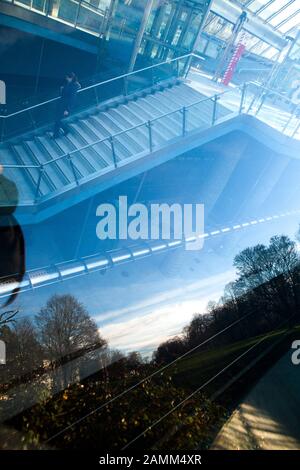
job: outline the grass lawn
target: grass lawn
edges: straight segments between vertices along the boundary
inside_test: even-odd
[[[261,335],[250,338],[227,345],[222,347],[218,347],[211,350],[205,350],[188,356],[169,368],[169,374],[173,376],[174,382],[178,385],[193,390],[199,387],[225,367],[253,345],[267,335]],[[228,380],[245,367],[251,361],[270,346],[278,341],[280,337],[284,340],[286,331],[285,329],[281,329],[268,334],[267,338],[246,354],[205,388],[204,392],[213,393]],[[267,356],[270,356],[268,361],[269,367],[277,360],[270,352]],[[300,326],[296,326],[291,333],[299,336],[300,330]]]

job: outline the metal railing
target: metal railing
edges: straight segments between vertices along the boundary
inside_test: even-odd
[[[178,137],[185,136],[190,130],[189,125],[188,112],[195,107],[207,104],[212,103],[211,110],[211,121],[208,123],[201,122],[206,128],[214,125],[217,119],[217,108],[218,102],[224,95],[228,94],[233,90],[227,90],[212,97],[204,98],[186,106],[177,109],[163,114],[150,120],[147,120],[139,124],[126,129],[104,138],[99,139],[74,150],[59,156],[42,164],[36,165],[27,165],[4,164],[2,168],[11,168],[23,170],[34,169],[39,170],[34,199],[32,202],[36,203],[43,199],[40,189],[41,183],[48,166],[54,165],[63,160],[69,164],[74,180],[72,184],[78,185],[83,178],[77,173],[76,164],[76,156],[85,150],[92,149],[97,146],[103,145],[111,150],[111,159],[113,163],[113,168],[116,169],[131,158],[137,158],[139,155],[133,155],[125,159],[121,157],[116,149],[116,144],[121,136],[125,135],[130,136],[131,133],[141,129],[145,130],[148,137],[148,148],[147,153],[151,153],[158,148],[164,146],[156,140],[156,131],[160,126],[160,122],[175,116],[180,113],[182,126],[178,133]],[[103,173],[112,169],[112,167],[109,166],[103,169]]]
[[[211,127],[221,121],[243,113],[262,115],[267,105],[272,105],[274,98],[282,100],[286,106],[293,106],[291,112],[285,111],[285,119],[281,121],[279,126],[274,123],[274,127],[278,128],[283,133],[294,137],[299,130],[300,122],[298,115],[299,108],[289,99],[283,95],[253,82],[249,82],[237,87],[231,88],[209,97],[202,98],[190,104],[162,114],[159,116],[95,141],[43,163],[35,165],[26,165],[4,164],[3,167],[27,172],[30,168],[38,170],[38,176],[36,182],[34,199],[26,202],[32,204],[47,199],[57,193],[51,190],[46,194],[41,192],[41,184],[47,169],[50,165],[56,165],[58,161],[64,160],[70,167],[74,182],[67,183],[69,187],[77,185],[87,177],[81,175],[77,169],[76,161],[84,151],[94,149],[98,155],[102,147],[107,153],[109,149],[112,163],[101,170],[97,171],[97,175],[122,166],[130,160],[138,158],[143,154],[152,152],[169,144],[170,140],[165,139],[163,143],[159,137],[162,127],[166,124],[170,126],[175,134],[173,138],[180,138],[191,132]],[[125,157],[118,147],[122,136],[130,137],[134,133],[136,139],[138,131],[147,139],[148,148],[139,153]],[[86,88],[80,91],[83,93],[87,90],[94,90],[105,83],[111,83],[120,79],[124,80],[131,76],[135,76],[140,73],[160,66],[161,64],[156,65],[109,80]],[[13,114],[17,115],[48,104],[49,101]],[[192,53],[169,62],[174,62],[183,59],[189,59]],[[195,116],[200,117],[195,127]],[[190,113],[194,116],[191,120]],[[59,98],[55,98],[52,102]]]
[[[192,60],[202,60],[202,58],[195,53],[188,54],[133,71],[101,82],[90,85],[78,91],[74,113],[79,112],[92,106],[97,106],[102,103],[114,98],[123,96],[124,97],[152,86],[164,80],[185,76],[187,64]],[[0,143],[22,133],[33,131],[49,123],[49,117],[53,119],[60,96],[56,97],[11,113],[0,115]]]

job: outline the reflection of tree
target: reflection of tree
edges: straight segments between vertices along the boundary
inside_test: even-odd
[[[192,375],[196,375],[195,382],[203,383],[229,362],[229,358],[236,358],[236,344],[240,345],[238,351],[242,351],[256,336],[272,331],[294,313],[298,313],[299,287],[299,256],[294,243],[285,236],[272,237],[268,246],[258,245],[244,250],[235,257],[234,262],[237,272],[236,280],[227,285],[219,302],[209,302],[206,315],[196,315],[179,336],[173,338],[157,347],[151,362],[146,363],[136,351],[128,355],[105,348],[106,344],[99,334],[97,327],[83,306],[72,295],[52,296],[36,317],[37,336],[43,351],[43,358],[47,358],[55,371],[64,371],[55,377],[65,389],[46,402],[38,404],[22,416],[25,427],[31,429],[34,439],[42,440],[58,435],[51,443],[57,447],[84,448],[97,448],[101,445],[108,449],[120,448],[146,428],[150,430],[139,443],[142,449],[152,447],[163,436],[167,436],[174,448],[184,448],[188,445],[198,445],[220,414],[220,409],[204,396],[196,396],[185,402],[184,406],[175,407],[188,396],[185,389],[193,386]],[[97,372],[78,383],[70,384],[87,356],[90,361],[95,349],[103,349]],[[181,361],[163,371],[159,370],[160,364],[168,363],[188,352],[185,357],[189,362]],[[160,423],[160,427],[150,427],[154,422],[170,410],[174,410]],[[78,423],[61,435],[56,434],[73,422]],[[242,365],[237,362],[237,368],[228,372],[227,379]],[[72,360],[79,357],[80,363],[76,362],[76,370],[72,368]],[[205,340],[209,340],[201,350],[196,348]],[[222,357],[223,345],[227,355]],[[214,349],[207,354],[207,348]],[[234,328],[229,327],[237,322]]]
[[[295,243],[285,236],[273,236],[270,241],[269,246],[259,245],[243,250],[240,254],[235,257],[234,264],[237,270],[238,279],[233,285],[234,293],[240,296],[254,291],[251,296],[254,304],[258,307],[263,305],[265,309],[265,315],[269,316],[275,313],[290,315],[298,312],[298,298],[297,285],[299,278],[299,256],[297,252]]]
[[[28,319],[21,319],[14,323],[13,328],[3,327],[1,331],[1,336],[7,345],[7,353],[8,363],[5,372],[12,379],[19,377],[35,368],[40,366],[42,361],[43,356],[42,349],[38,341],[35,328],[32,322]]]
[[[72,382],[80,380],[81,376],[87,376],[107,365],[106,341],[100,336],[96,325],[82,305],[72,295],[52,296],[33,321],[26,319],[15,319],[16,312],[12,311],[3,313],[0,325],[0,339],[4,341],[7,347],[7,366],[1,370],[1,382],[4,389],[10,388],[19,384],[35,384],[38,389],[38,382],[42,380],[43,386],[50,392],[49,385],[53,388],[53,392],[65,387]],[[52,373],[51,379],[43,376]]]
[[[237,271],[237,277],[235,281],[228,284],[219,302],[210,302],[205,315],[195,315],[192,321],[184,328],[182,336],[173,338],[160,345],[154,353],[153,358],[156,363],[166,363],[170,362],[185,352],[193,348],[225,328],[231,323],[244,316],[251,314],[251,319],[245,320],[234,328],[229,329],[214,340],[209,342],[208,348],[218,344],[225,344],[269,331],[277,324],[280,319],[288,319],[294,315],[293,322],[297,321],[300,311],[299,307],[300,291],[300,261],[295,242],[291,241],[287,236],[275,236],[271,238],[268,246],[260,244],[245,249],[234,258],[234,265]]]
[[[116,350],[110,350],[99,333],[96,324],[89,316],[85,308],[71,295],[52,296],[35,318],[35,323],[22,319],[13,327],[6,327],[6,336],[15,360],[13,372],[16,378],[18,373],[24,375],[17,385],[25,386],[21,395],[9,388],[3,390],[14,400],[14,409],[18,409],[21,415],[10,421],[24,431],[31,430],[27,437],[30,444],[49,437],[86,413],[116,396],[121,396],[113,405],[104,406],[100,413],[91,416],[74,429],[74,438],[65,440],[63,435],[55,444],[74,447],[85,446],[99,448],[100,444],[108,448],[120,448],[165,411],[169,410],[185,397],[185,391],[174,384],[171,377],[163,375],[156,376],[154,380],[147,380],[148,375],[155,370],[155,365],[144,361],[140,353],[132,352],[126,355]],[[190,434],[185,438],[186,431],[193,425],[193,442],[198,442],[202,435],[202,430],[214,417],[219,415],[219,407],[212,405],[203,398],[196,398],[188,401],[182,409],[178,410],[164,421],[163,427],[148,436],[149,441],[158,440],[162,433],[176,432],[176,438],[181,445],[191,441]],[[81,369],[88,362],[95,360],[94,352],[100,349],[102,353],[98,359],[98,368],[79,383]],[[26,373],[26,366],[36,367],[32,375]],[[136,388],[131,386],[142,380],[141,387]],[[122,394],[127,388],[132,388],[131,394]],[[177,424],[181,422],[182,430],[177,430]],[[207,413],[208,407],[211,407],[211,412]]]
[[[32,322],[28,319],[20,319],[13,322],[13,324],[6,324],[0,328],[0,338],[5,342],[7,351],[6,357],[7,361],[5,368],[0,370],[0,382],[4,389],[11,387],[16,386],[23,381],[28,382],[32,377],[32,371],[40,367],[43,360],[43,352],[38,340],[36,330]]]
[[[78,302],[76,298],[70,295],[55,295],[48,300],[46,307],[43,307],[35,318],[39,336],[40,342],[45,352],[46,357],[55,367],[65,365],[61,369],[63,373],[64,387],[73,379],[74,370],[71,365],[72,359],[81,357],[83,362],[88,359],[92,359],[95,352],[106,345],[105,341],[100,335],[96,324],[90,317],[88,313],[82,304]],[[78,360],[75,367],[78,368]]]
[[[170,362],[183,353],[185,349],[184,345],[180,337],[176,337],[161,343],[155,352],[154,351],[153,357],[155,362],[166,362],[166,363]]]

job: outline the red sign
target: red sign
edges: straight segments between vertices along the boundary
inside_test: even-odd
[[[230,82],[234,74],[237,65],[239,61],[245,50],[245,45],[241,43],[239,43],[236,48],[224,75],[223,80],[222,78],[222,83],[227,86]]]

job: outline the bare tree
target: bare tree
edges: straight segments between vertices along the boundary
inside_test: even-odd
[[[195,346],[199,344],[202,338],[203,339],[206,332],[211,323],[211,318],[209,314],[195,314],[192,320],[184,329],[185,336],[185,340],[190,348]]]
[[[177,336],[171,339],[170,339],[165,342],[160,344],[157,349],[153,354],[153,359],[154,363],[158,364],[163,363],[168,363],[172,361],[177,357],[182,354],[186,351],[185,344],[182,338]]]
[[[290,315],[297,312],[299,300],[297,290],[299,275],[299,256],[296,248],[296,244],[287,237],[282,235],[272,237],[268,246],[263,245],[247,248],[235,257],[234,261],[234,265],[237,269],[238,278],[234,285],[235,292],[239,296],[252,291],[252,296],[254,301],[260,304],[264,303],[266,315],[268,311],[273,313],[277,311],[284,312]]]
[[[46,353],[46,357],[51,361],[52,365],[56,367],[60,366],[63,374],[64,387],[74,379],[74,374],[78,372],[78,366],[82,367],[84,362],[90,360],[95,360],[98,351],[106,345],[106,341],[100,336],[96,323],[90,317],[84,306],[72,295],[53,295],[35,318],[36,324],[38,329],[40,341]],[[74,369],[74,364],[76,364],[76,372]]]
[[[43,352],[38,340],[37,333],[32,322],[28,319],[23,318],[15,322],[13,326],[3,326],[1,330],[1,338],[5,341],[7,348],[7,364],[5,370],[3,370],[3,382],[6,383],[12,380],[22,380],[30,374],[35,373],[35,370],[42,365],[43,357]]]

